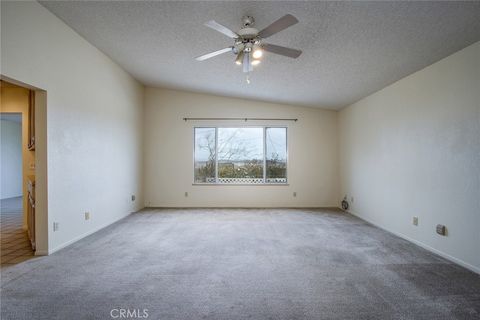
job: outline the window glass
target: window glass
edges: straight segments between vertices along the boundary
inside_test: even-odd
[[[219,183],[263,183],[263,128],[218,128],[218,173]]]
[[[208,127],[194,128],[194,183],[240,184],[287,183],[287,127],[282,127]]]
[[[286,128],[266,128],[266,135],[265,133],[266,141],[265,143],[266,147],[266,174],[265,183],[285,183],[287,180],[286,172],[287,170],[287,161]]]
[[[216,128],[195,128],[195,154],[194,179],[195,183],[215,183],[215,134]]]

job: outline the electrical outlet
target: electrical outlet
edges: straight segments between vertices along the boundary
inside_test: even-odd
[[[57,222],[53,222],[53,231],[58,231],[59,229],[59,223]]]
[[[188,197],[188,192],[186,192],[184,193],[185,197]]]
[[[135,195],[131,195],[131,200],[132,202],[135,201],[136,197]]]
[[[90,212],[86,212],[84,213],[85,219],[85,220],[89,220],[90,218]]]
[[[296,197],[297,196],[297,192],[293,192],[293,197]]]
[[[438,224],[436,227],[436,231],[439,235],[446,236],[447,234],[447,230],[445,225]]]
[[[418,226],[418,217],[414,216],[413,219],[412,223],[413,221],[413,225]]]

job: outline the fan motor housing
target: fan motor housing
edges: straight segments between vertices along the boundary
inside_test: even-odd
[[[255,38],[258,34],[258,30],[254,28],[249,27],[243,28],[236,33],[244,39],[251,39]]]

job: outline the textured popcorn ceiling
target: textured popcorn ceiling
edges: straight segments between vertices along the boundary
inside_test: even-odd
[[[44,6],[64,21],[86,39],[109,56],[145,85],[172,88],[245,98],[334,109],[339,109],[443,58],[475,42],[480,40],[480,2],[240,2],[128,2],[40,1]],[[204,26],[204,22],[213,19],[236,31],[241,27],[241,17],[246,14],[255,16],[257,29],[261,29],[286,13],[293,14],[300,20],[298,24],[267,39],[271,43],[300,49],[304,52],[297,60],[267,53],[251,77],[252,83],[248,85],[240,68],[234,64],[234,55],[229,53],[201,62],[193,60],[196,56],[232,45],[231,39]]]

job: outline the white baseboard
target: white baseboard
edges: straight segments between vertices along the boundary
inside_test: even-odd
[[[411,238],[401,233],[391,230],[356,213],[350,210],[346,210],[346,212],[351,214],[379,228],[395,235],[419,246],[446,259],[450,261],[468,269],[480,275],[480,268],[472,265],[460,259],[454,257],[446,253],[432,247],[424,243],[417,240]]]
[[[49,249],[47,255],[53,254],[54,253],[78,241],[109,226],[114,223],[117,222],[133,213],[131,212],[127,214],[122,216],[110,222],[100,226],[99,227],[89,231],[68,241],[52,249]]]

